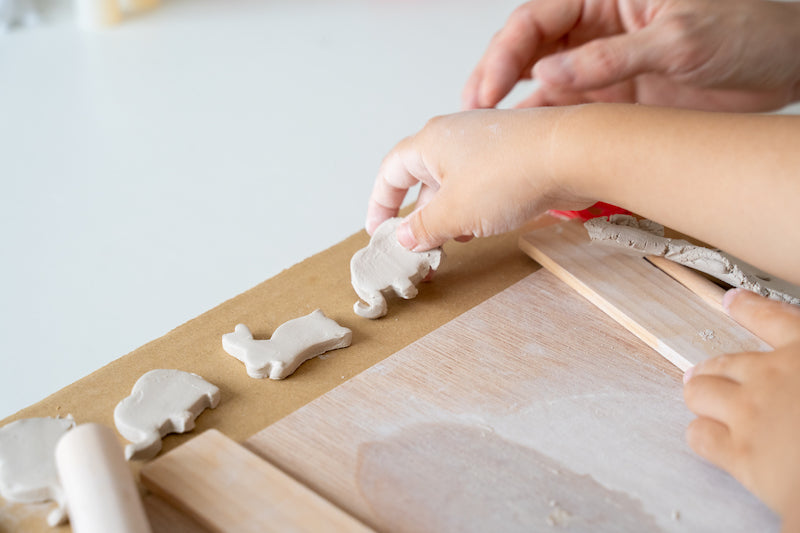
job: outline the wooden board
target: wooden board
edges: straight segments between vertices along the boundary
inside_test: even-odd
[[[355,533],[372,531],[359,522],[273,466],[215,430],[208,431],[143,467],[141,471],[142,482],[147,488],[196,520],[210,531],[221,532],[351,532]]]
[[[530,256],[682,370],[710,357],[729,352],[770,350],[769,345],[739,325],[720,310],[705,303],[703,299],[639,256],[606,245],[592,244],[582,223],[577,220],[527,233],[520,238],[520,246]]]
[[[404,532],[535,531],[551,530],[635,532],[648,531],[778,531],[777,518],[729,476],[694,455],[684,441],[685,428],[693,417],[683,404],[681,372],[551,274],[540,270],[247,440],[246,445],[312,489],[377,530]]]

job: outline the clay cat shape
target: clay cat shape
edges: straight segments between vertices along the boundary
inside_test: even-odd
[[[396,238],[396,231],[401,219],[393,218],[385,221],[377,228],[367,247],[356,252],[351,260],[351,283],[357,294],[364,302],[359,301],[354,304],[354,313],[365,318],[374,319],[384,316],[387,312],[386,294],[393,292],[404,299],[413,299],[418,293],[416,286],[430,271],[438,269],[443,258],[443,250],[438,248],[424,252],[412,252],[400,245]]]
[[[115,424],[120,434],[133,443],[126,446],[125,450],[126,460],[150,459],[160,451],[162,437],[170,433],[182,433],[192,430],[195,425],[195,418],[208,407],[215,408],[220,401],[220,390],[196,374],[178,370],[156,369],[143,374],[133,387],[131,395],[122,400],[116,407],[114,413]]]
[[[233,332],[222,335],[222,344],[224,350],[244,363],[249,376],[255,378],[282,379],[292,374],[303,362],[327,351],[349,346],[352,338],[352,331],[340,326],[318,309],[308,315],[288,321],[277,328],[269,340],[256,340],[247,326],[239,323]]]

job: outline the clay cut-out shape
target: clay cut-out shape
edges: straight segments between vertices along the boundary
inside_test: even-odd
[[[695,245],[683,239],[673,239],[664,236],[664,226],[646,219],[639,220],[629,215],[613,215],[608,218],[600,217],[589,220],[584,224],[592,241],[615,246],[642,254],[659,256],[710,275],[734,287],[741,287],[772,299],[793,304],[800,304],[800,288],[773,276],[735,257],[720,250]]]
[[[194,428],[196,418],[207,408],[216,408],[220,399],[220,390],[197,375],[189,372],[171,369],[157,369],[148,372],[141,376],[134,385],[131,395],[122,400],[116,407],[114,413],[115,424],[120,434],[133,443],[126,446],[125,455],[128,460],[148,459],[157,455],[162,446],[161,439],[169,433],[182,433],[190,431]]]
[[[25,503],[34,503],[54,500],[58,506],[47,516],[47,521],[50,526],[60,525],[68,521],[64,492],[59,481],[55,459],[55,448],[62,436],[76,425],[71,416],[65,418],[34,418],[18,420],[0,428],[0,496],[10,501]]]
[[[361,317],[372,319],[380,318],[387,313],[387,305],[386,296],[392,292],[404,299],[413,299],[418,293],[417,284],[432,271],[439,268],[444,255],[442,249],[438,248],[424,252],[413,252],[400,245],[396,237],[396,230],[402,219],[393,217],[383,222],[376,230],[367,247],[356,252],[351,260],[351,283],[360,300],[354,304],[354,312]]]
[[[293,373],[303,362],[331,350],[347,347],[351,344],[352,336],[351,330],[341,326],[318,309],[308,315],[288,321],[277,328],[269,340],[256,340],[247,326],[243,324],[235,325],[235,331],[222,335],[222,346],[226,352],[244,363],[248,376],[260,379],[268,377],[274,380],[284,379]]]

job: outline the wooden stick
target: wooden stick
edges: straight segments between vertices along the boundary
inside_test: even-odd
[[[649,262],[696,294],[708,304],[716,310],[723,312],[722,300],[726,291],[721,287],[694,270],[663,257],[650,255],[645,257]]]
[[[65,434],[56,447],[56,461],[60,479],[65,493],[72,528],[75,533],[150,533],[151,529],[130,470],[116,435],[111,429],[99,424],[83,424]]]

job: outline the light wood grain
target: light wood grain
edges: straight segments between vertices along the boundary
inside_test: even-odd
[[[639,256],[605,245],[591,243],[583,225],[576,220],[525,234],[520,239],[520,246],[530,256],[682,370],[710,357],[729,352],[770,350],[768,345],[722,312],[706,304],[703,299]]]
[[[187,515],[179,511],[158,497],[151,493],[143,496],[143,503],[149,522],[154,533],[208,533],[208,530]]]
[[[357,521],[281,471],[215,430],[209,430],[142,468],[141,475],[143,484],[156,494],[196,520],[211,531],[226,532],[366,532],[370,530]]]
[[[778,530],[776,517],[731,478],[694,455],[684,442],[684,432],[693,415],[683,406],[681,372],[551,274],[541,270],[457,318],[246,441],[246,445],[328,499],[376,529],[395,532],[546,531],[639,532],[645,531],[742,532]]]

